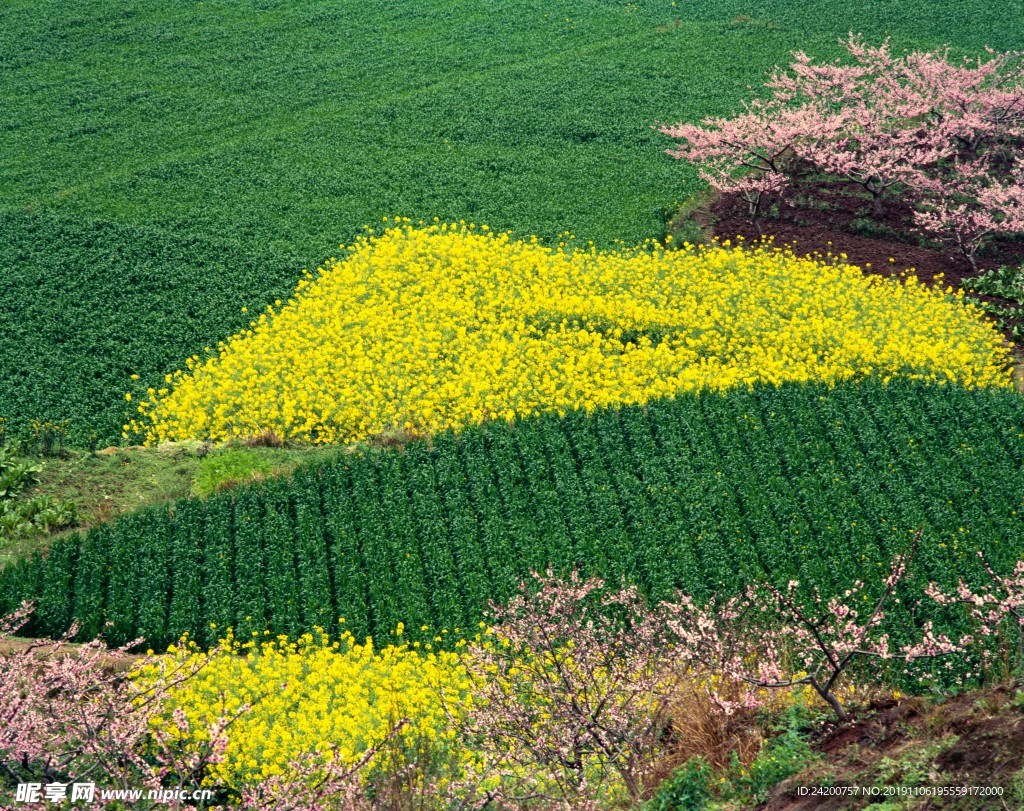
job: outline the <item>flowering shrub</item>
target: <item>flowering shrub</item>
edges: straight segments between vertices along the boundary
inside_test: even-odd
[[[681,392],[793,380],[832,382],[867,374],[960,382],[968,386],[1009,385],[1006,354],[996,333],[943,294],[917,284],[865,279],[858,269],[841,263],[828,265],[767,248],[751,252],[725,245],[704,249],[605,252],[549,248],[463,225],[416,228],[404,223],[354,244],[347,258],[328,262],[316,277],[307,275],[290,301],[265,313],[206,360],[196,359],[138,406],[142,416],[132,427],[153,441],[202,437],[225,439],[272,430],[284,438],[321,442],[351,442],[394,429],[418,434],[536,413],[635,403]]]
[[[943,657],[961,650],[970,640],[969,635],[957,642],[934,632],[931,621],[925,621],[918,642],[895,649],[882,629],[886,606],[899,582],[904,578],[913,549],[894,558],[880,597],[864,606],[865,584],[859,581],[853,587],[826,600],[816,588],[811,599],[801,599],[798,593],[799,581],[790,581],[784,590],[767,583],[752,583],[742,594],[701,606],[687,595],[681,595],[677,601],[662,603],[681,658],[702,670],[749,686],[737,702],[727,700],[717,692],[713,683],[709,685],[712,698],[726,712],[759,705],[764,690],[808,685],[831,707],[840,721],[850,720],[838,693],[841,678],[858,659],[900,659],[908,664],[920,659]]]
[[[658,613],[650,611],[634,586],[611,591],[600,578],[580,579],[575,571],[567,581],[547,572],[546,576],[535,575],[536,584],[521,584],[519,593],[506,606],[492,606],[490,618],[495,624],[481,640],[471,645],[464,663],[472,679],[474,704],[461,720],[475,737],[484,758],[499,779],[497,789],[511,803],[542,797],[550,801],[569,801],[583,792],[600,792],[611,779],[622,784],[633,802],[639,799],[663,736],[671,697],[679,675],[665,647],[664,623]]]
[[[807,137],[812,132],[823,138],[825,121],[813,111],[802,110],[770,109],[764,101],[755,100],[747,105],[744,112],[732,118],[707,119],[703,125],[683,124],[661,127],[662,132],[680,141],[679,145],[667,153],[673,157],[701,164],[700,176],[719,192],[739,194],[748,204],[748,215],[760,232],[760,215],[767,199],[783,194],[790,182],[788,167],[799,139]]]

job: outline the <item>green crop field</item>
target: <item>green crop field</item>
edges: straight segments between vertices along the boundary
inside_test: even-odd
[[[960,54],[1016,46],[1024,37],[1024,19],[1017,4],[969,0],[882,0],[841,4],[826,0],[668,0],[547,2],[478,0],[345,3],[287,0],[122,3],[6,0],[0,22],[0,413],[19,431],[32,418],[68,420],[74,441],[113,441],[120,432],[130,374],[154,385],[189,356],[247,324],[245,314],[291,292],[301,267],[314,265],[385,214],[483,221],[495,228],[552,238],[565,229],[601,245],[660,236],[674,204],[696,189],[695,175],[665,156],[653,123],[729,113],[792,50],[801,48],[823,58],[838,53],[837,39],[853,29],[876,41],[889,33],[897,47],[931,48],[947,42]]]
[[[1024,402],[1014,392],[867,382],[835,388],[796,385],[659,401],[641,407],[492,423],[397,450],[372,452],[302,469],[292,478],[135,513],[0,572],[0,614],[27,598],[39,600],[31,632],[58,634],[77,616],[84,640],[103,630],[116,643],[143,636],[156,648],[189,630],[200,642],[213,643],[226,627],[287,633],[333,626],[339,616],[355,634],[385,637],[400,622],[437,629],[474,626],[491,599],[501,601],[530,570],[572,568],[637,582],[649,597],[669,597],[677,587],[704,599],[714,590],[735,591],[757,578],[798,579],[832,594],[860,578],[876,586],[892,555],[906,549],[915,530],[924,530],[909,589],[919,594],[929,579],[952,585],[959,575],[977,576],[975,549],[983,549],[994,565],[1004,569],[1024,547],[1024,481]]]

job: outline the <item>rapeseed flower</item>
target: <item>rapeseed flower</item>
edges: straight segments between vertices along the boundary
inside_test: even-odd
[[[290,440],[326,443],[359,441],[390,430],[424,435],[496,419],[641,402],[681,393],[787,381],[837,382],[861,376],[902,377],[970,386],[1010,386],[1009,356],[998,333],[959,295],[928,288],[911,277],[903,282],[868,276],[839,258],[825,263],[770,247],[751,250],[727,244],[668,251],[659,246],[601,251],[565,240],[560,248],[470,225],[439,223],[418,228],[403,220],[378,235],[369,233],[314,273],[304,273],[289,301],[273,305],[204,361],[194,355],[164,390],[149,393],[131,427],[152,442],[198,438],[224,440],[271,430]]]
[[[176,687],[153,724],[172,732],[175,709],[183,709],[189,730],[179,735],[185,748],[203,746],[202,732],[222,717],[239,716],[231,723],[225,755],[206,775],[207,784],[239,788],[285,772],[293,760],[306,753],[328,753],[335,747],[348,764],[357,761],[367,749],[381,743],[401,718],[410,720],[398,735],[413,750],[418,742],[429,741],[436,748],[454,744],[458,734],[458,717],[450,717],[472,706],[469,677],[455,652],[420,653],[405,644],[376,648],[370,638],[360,645],[347,632],[334,642],[321,630],[290,642],[285,636],[269,641],[240,643],[230,632],[215,650],[208,653],[191,646],[172,647],[166,658],[165,667],[198,674]],[[133,674],[141,687],[160,673],[160,667],[151,665]],[[447,711],[440,698],[446,696]]]

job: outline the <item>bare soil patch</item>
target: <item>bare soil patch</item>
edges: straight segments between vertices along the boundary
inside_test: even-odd
[[[1017,809],[1024,803],[1024,707],[1015,688],[1005,686],[984,691],[965,694],[937,703],[914,697],[867,706],[852,725],[825,732],[814,744],[814,749],[826,756],[824,763],[779,784],[761,811],[811,811],[815,809],[860,809],[882,802],[886,797],[841,797],[801,796],[801,789],[827,785],[836,787],[895,786],[1002,786],[1002,797],[901,798],[904,804],[884,806],[911,809]]]

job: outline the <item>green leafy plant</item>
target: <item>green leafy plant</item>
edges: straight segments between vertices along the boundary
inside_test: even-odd
[[[1010,780],[1008,787],[1008,795],[1011,801],[1020,807],[1024,807],[1024,769],[1021,769],[1014,773]]]
[[[755,803],[764,802],[771,787],[806,768],[817,757],[811,749],[806,735],[803,731],[804,722],[799,711],[799,704],[795,706],[783,716],[781,733],[768,740],[754,760],[734,783]]]
[[[47,496],[28,496],[27,491],[38,482],[38,476],[42,469],[41,465],[20,457],[18,446],[10,445],[0,448],[0,540],[29,536],[38,531],[47,532],[72,525],[78,521],[77,511],[73,503],[61,501]]]
[[[716,778],[713,767],[702,756],[690,759],[675,770],[669,778],[661,783],[653,797],[645,806],[645,811],[702,811],[714,797],[714,789]]]
[[[695,220],[690,216],[678,219],[673,222],[672,240],[677,246],[681,246],[685,243],[696,245],[703,245],[708,244],[712,241],[705,229]]]
[[[0,448],[0,500],[12,500],[19,494],[38,481],[38,475],[42,468],[39,464],[34,464],[19,457],[15,446]]]
[[[21,515],[15,511],[11,510],[10,511],[5,504],[0,508],[0,540],[16,538],[21,537],[31,532],[31,527],[30,523],[25,521]]]
[[[60,501],[52,497],[36,496],[26,502],[26,509],[34,525],[46,532],[69,526],[77,522],[78,516],[76,506],[70,501]]]
[[[883,222],[878,222],[870,217],[866,216],[858,216],[850,221],[848,227],[851,232],[857,234],[864,236],[890,239],[898,236],[898,232],[891,226]]]
[[[966,300],[978,307],[995,321],[998,328],[1009,335],[1012,340],[1019,342],[1024,340],[1024,326],[1020,322],[1024,315],[1024,267],[1002,266],[978,276],[963,280],[961,286],[968,293]],[[1011,303],[985,301],[979,298],[977,294],[1000,297]]]
[[[950,734],[940,739],[909,749],[896,757],[883,757],[878,764],[875,782],[878,786],[897,784],[908,786],[939,784],[946,776],[939,771],[936,765],[938,756],[957,742],[958,736]]]
[[[997,296],[1024,305],[1024,267],[1011,267],[1005,265],[975,277],[963,280],[962,285],[965,290],[969,292]]]

